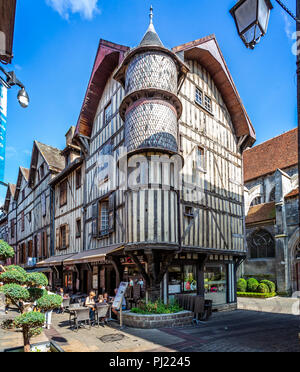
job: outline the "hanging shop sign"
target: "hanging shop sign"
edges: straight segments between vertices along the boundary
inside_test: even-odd
[[[6,137],[7,115],[7,88],[0,84],[0,181],[4,182],[5,157],[6,141]]]

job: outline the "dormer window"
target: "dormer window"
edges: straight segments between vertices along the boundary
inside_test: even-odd
[[[43,163],[40,167],[40,179],[43,179],[44,177],[44,165]]]

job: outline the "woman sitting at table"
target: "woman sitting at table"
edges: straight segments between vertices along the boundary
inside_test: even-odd
[[[98,303],[100,304],[104,303],[104,297],[101,293],[98,297]]]
[[[96,295],[94,291],[91,291],[88,297],[86,298],[85,302],[85,306],[89,307],[90,311],[89,312],[90,319],[93,323],[95,319],[95,305],[96,307],[95,301],[95,297]]]
[[[103,302],[105,303],[109,303],[109,297],[107,292],[106,291],[103,295]]]

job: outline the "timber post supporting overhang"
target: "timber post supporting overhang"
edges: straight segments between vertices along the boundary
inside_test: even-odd
[[[244,107],[236,88],[223,56],[216,40],[215,35],[211,35],[204,38],[185,44],[173,48],[174,52],[182,55],[183,58],[196,61],[208,71],[222,96],[230,115],[235,131],[237,137],[248,136],[247,141],[245,141],[243,147],[252,146],[256,139],[255,131]]]

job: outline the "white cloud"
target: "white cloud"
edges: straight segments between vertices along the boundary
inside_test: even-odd
[[[288,15],[284,12],[283,14],[285,26],[285,32],[287,36],[289,39],[293,39],[293,33],[295,32],[292,21],[291,20]]]
[[[92,19],[95,13],[100,12],[97,6],[98,0],[46,0],[47,4],[57,11],[64,19],[69,19],[70,13],[79,13],[83,18],[88,19]]]

